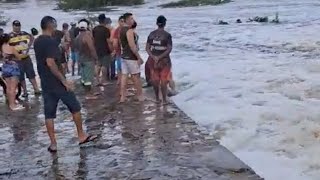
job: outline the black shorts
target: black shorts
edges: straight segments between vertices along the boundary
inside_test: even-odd
[[[63,91],[58,93],[56,92],[43,92],[44,105],[44,109],[45,119],[55,119],[56,117],[56,113],[59,100],[61,100],[67,107],[71,113],[75,113],[80,112],[81,108],[80,104],[75,95],[73,92]]]
[[[35,72],[32,61],[30,57],[26,57],[28,58],[24,59],[17,61],[17,62],[19,66],[20,72],[20,76],[19,78],[20,82],[25,80],[25,73],[28,79],[34,79],[36,75]]]

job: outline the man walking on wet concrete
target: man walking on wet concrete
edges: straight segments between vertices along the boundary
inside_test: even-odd
[[[19,79],[23,89],[24,90],[23,97],[27,97],[28,93],[25,80],[25,74],[30,81],[34,89],[35,96],[36,95],[40,95],[41,93],[38,86],[35,78],[36,76],[31,58],[30,59],[29,51],[33,43],[34,39],[34,37],[28,33],[24,31],[21,31],[21,25],[20,21],[16,20],[14,20],[12,26],[13,24],[13,30],[10,34],[10,39],[9,43],[11,46],[15,46],[16,50],[24,57],[22,59],[18,61],[19,69],[20,67],[21,74]]]
[[[89,26],[89,25],[86,21],[82,21],[80,22],[79,23],[79,28],[80,32],[77,38],[76,37],[76,42],[79,54],[79,61],[81,65],[81,79],[82,83],[85,87],[86,91],[86,99],[89,100],[93,99],[97,99],[98,97],[94,95],[93,90],[93,84],[95,72],[95,64],[98,60],[98,58],[94,44],[93,38],[91,32],[87,30]]]
[[[99,85],[107,85],[106,80],[107,79],[109,79],[110,70],[112,61],[112,57],[111,54],[113,50],[112,48],[111,35],[111,31],[107,26],[108,22],[109,24],[111,23],[111,19],[106,17],[105,14],[100,14],[98,18],[99,20],[99,25],[94,28],[93,31],[94,42],[97,55],[98,55],[97,72],[98,77],[99,76],[101,72],[102,74],[101,80],[99,77]]]
[[[120,40],[122,52],[122,57],[121,68],[122,72],[121,85],[120,92],[121,90],[121,96],[120,101],[121,103],[126,101],[126,89],[128,77],[130,74],[132,78],[134,83],[135,88],[137,92],[136,96],[138,101],[143,101],[144,99],[142,92],[142,86],[140,76],[140,67],[143,63],[143,61],[139,53],[139,50],[135,42],[135,33],[133,29],[131,28],[135,21],[133,17],[133,14],[129,13],[125,13],[123,16],[125,21],[125,25],[120,29]]]
[[[45,118],[45,122],[48,133],[51,143],[49,147],[48,146],[48,151],[53,152],[57,152],[57,144],[54,131],[54,119],[56,118],[56,114],[57,106],[60,99],[68,108],[72,115],[77,129],[79,141],[79,145],[92,141],[98,137],[96,136],[89,136],[83,131],[82,124],[81,114],[80,112],[81,108],[80,104],[75,95],[73,91],[73,84],[65,79],[64,75],[60,72],[56,63],[60,55],[59,48],[52,35],[55,30],[57,26],[56,21],[53,17],[45,16],[41,21],[41,26],[43,33],[35,41],[34,46],[37,63],[38,70],[40,77],[43,90],[44,110]]]
[[[150,58],[148,59],[151,72],[151,76],[152,82],[154,89],[157,102],[160,102],[159,92],[161,88],[162,100],[165,105],[167,102],[167,87],[170,80],[171,70],[171,63],[170,54],[172,50],[172,38],[171,34],[164,30],[166,23],[167,19],[163,16],[159,16],[156,22],[158,29],[150,33],[147,41],[146,50]]]

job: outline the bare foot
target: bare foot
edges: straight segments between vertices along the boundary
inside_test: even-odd
[[[127,99],[122,97],[121,96],[119,103],[123,103],[126,102]]]

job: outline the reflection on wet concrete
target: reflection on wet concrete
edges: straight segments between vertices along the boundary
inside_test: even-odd
[[[255,173],[205,132],[200,130],[195,122],[188,117],[174,105],[163,107],[157,106],[153,101],[148,100],[143,103],[134,103],[118,104],[113,96],[115,87],[109,86],[98,101],[86,101],[82,99],[85,129],[90,133],[99,135],[98,141],[82,147],[78,146],[74,125],[66,108],[61,103],[56,121],[56,130],[59,150],[57,154],[52,155],[46,151],[49,142],[47,136],[43,119],[41,102],[29,100],[30,106],[28,111],[16,113],[8,112],[3,104],[1,105],[0,126],[0,179],[118,179],[207,179],[260,179]],[[83,92],[78,91],[79,98],[83,97]],[[152,94],[150,91],[145,94]]]

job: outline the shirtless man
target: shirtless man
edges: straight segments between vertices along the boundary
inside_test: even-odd
[[[79,53],[79,61],[81,65],[81,80],[86,90],[86,99],[88,100],[93,99],[97,99],[97,96],[95,96],[92,89],[95,71],[95,64],[98,60],[98,57],[95,49],[94,46],[93,38],[91,32],[87,30],[89,25],[86,21],[82,21],[80,22],[79,23],[79,28],[80,32],[78,36],[75,41]]]
[[[156,23],[158,27],[155,31],[151,32],[148,38],[146,46],[146,50],[149,56],[148,60],[150,64],[151,78],[154,89],[157,102],[160,102],[159,92],[161,88],[162,99],[163,103],[167,105],[167,96],[168,84],[170,80],[171,67],[171,63],[170,54],[172,50],[172,38],[171,34],[164,30],[166,23],[167,19],[163,16],[159,16]]]
[[[113,30],[111,38],[112,40],[114,50],[112,53],[113,57],[114,55],[114,60],[116,65],[117,77],[117,83],[119,86],[117,93],[119,97],[120,95],[120,88],[121,74],[122,76],[121,69],[121,52],[120,35],[120,30],[124,25],[124,20],[123,16],[120,16],[118,20],[118,27]]]
[[[128,76],[131,75],[135,88],[137,91],[137,100],[142,101],[144,100],[142,92],[142,86],[140,76],[140,67],[143,63],[143,61],[139,53],[139,50],[135,42],[135,33],[133,29],[131,28],[134,23],[135,22],[132,14],[130,13],[126,13],[122,16],[124,16],[125,23],[123,27],[121,28],[120,33],[120,40],[122,52],[122,57],[121,68],[122,72],[121,85],[121,96],[120,101],[121,103],[126,101],[126,88],[127,84]]]

